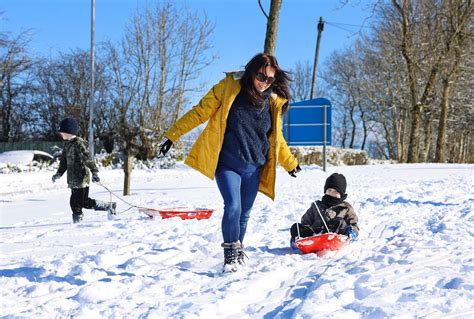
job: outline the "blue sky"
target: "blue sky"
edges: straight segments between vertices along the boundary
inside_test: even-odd
[[[340,0],[284,0],[281,10],[276,55],[282,68],[291,69],[297,61],[313,61],[315,48],[317,23],[321,15],[327,22],[344,23],[336,25],[326,24],[322,35],[319,67],[333,51],[349,45],[356,37],[355,33],[361,29],[352,25],[369,25],[370,10],[370,0],[353,0],[343,7]],[[40,56],[55,56],[58,51],[66,52],[75,48],[90,49],[90,0],[0,0],[0,12],[4,12],[0,25],[2,30],[14,34],[31,29],[33,36],[29,51]],[[266,20],[261,11],[256,0],[174,0],[178,4],[184,4],[190,8],[199,12],[206,12],[209,18],[215,25],[215,29],[212,41],[214,46],[213,51],[219,58],[202,76],[202,81],[217,82],[222,76],[222,72],[240,69],[256,53],[263,51],[263,47],[266,27]],[[124,27],[136,10],[146,5],[154,4],[159,1],[129,0],[96,0],[95,35],[96,43],[104,39],[117,40],[121,38]],[[262,0],[262,4],[268,8],[271,0]]]

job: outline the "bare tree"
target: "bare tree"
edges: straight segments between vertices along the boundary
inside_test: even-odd
[[[312,69],[308,61],[302,63],[298,61],[295,65],[294,69],[290,70],[292,76],[292,80],[290,83],[290,87],[292,94],[292,102],[300,101],[304,100],[309,99],[310,95]]]
[[[89,87],[90,79],[89,54],[87,51],[78,49],[68,53],[60,53],[55,59],[40,59],[36,64],[34,72],[34,80],[35,93],[32,99],[32,110],[37,116],[37,132],[49,139],[57,139],[56,133],[59,123],[64,117],[69,116],[74,117],[79,122],[83,136],[88,136],[89,110]],[[105,99],[106,81],[104,77],[104,64],[98,59],[95,75],[95,82],[96,110],[100,112],[105,106]],[[103,117],[97,116],[94,123],[103,123]]]
[[[445,162],[446,158],[446,133],[448,121],[449,103],[452,93],[453,85],[456,81],[460,73],[460,65],[464,59],[469,59],[471,55],[467,55],[469,31],[468,32],[469,23],[472,17],[472,1],[449,0],[444,8],[445,16],[442,26],[444,36],[443,38],[445,54],[452,57],[445,61],[441,72],[442,84],[442,93],[440,105],[440,113],[438,133],[437,137],[435,162]]]
[[[27,47],[30,41],[29,33],[25,32],[11,38],[5,33],[1,34],[0,47],[0,114],[1,124],[0,141],[7,141],[16,140],[22,137],[21,133],[28,120],[30,114],[27,110],[27,98],[31,90],[30,81],[30,71],[33,65],[32,60],[27,53]]]
[[[56,134],[59,123],[66,114],[76,117],[77,114],[70,113],[63,100],[64,95],[62,91],[68,88],[69,84],[64,77],[57,61],[44,59],[39,59],[34,71],[35,75],[35,93],[33,101],[33,109],[36,114],[38,119],[37,123],[37,132],[42,135],[47,139],[53,139],[57,138]]]
[[[472,101],[472,62],[467,58],[472,51],[472,35],[466,21],[472,20],[472,9],[470,0],[449,0],[444,1],[426,0],[392,0],[388,2],[377,2],[375,19],[368,35],[361,34],[351,48],[342,50],[332,56],[327,65],[324,79],[333,89],[329,90],[331,100],[335,101],[336,109],[345,108],[340,119],[343,127],[350,126],[340,132],[354,132],[357,141],[364,141],[364,131],[371,134],[370,149],[389,158],[397,159],[402,162],[429,161],[435,158],[434,149],[440,149],[441,136],[449,135],[454,146],[444,142],[447,161],[473,160],[471,151],[473,124],[472,113],[474,107]],[[354,131],[351,122],[360,127]],[[347,136],[349,146],[353,133]],[[356,120],[350,121],[353,114],[357,114]],[[346,52],[350,50],[354,50],[351,55]],[[438,146],[434,145],[437,136]]]
[[[163,135],[167,126],[173,123],[188,102],[188,95],[201,87],[196,81],[202,70],[214,60],[214,56],[206,56],[211,47],[209,41],[213,29],[206,17],[201,18],[184,8],[178,8],[170,2],[150,8],[146,8],[135,15],[128,26],[123,40],[117,46],[110,43],[105,45],[109,63],[109,71],[114,83],[110,99],[115,110],[114,115],[118,140],[125,159],[124,195],[130,194],[130,180],[133,159],[136,155],[141,158],[150,158],[155,155],[157,142]]]
[[[190,93],[198,92],[202,89],[201,85],[190,86],[190,83],[194,82],[198,79],[198,75],[215,60],[216,56],[212,56],[207,57],[202,54],[208,52],[212,47],[209,41],[215,28],[210,23],[206,15],[201,19],[196,13],[185,11],[178,25],[178,33],[180,37],[178,44],[177,52],[179,57],[179,66],[176,71],[174,78],[177,82],[177,97],[175,106],[172,113],[171,120],[173,123],[177,120],[184,107],[187,102],[186,95]]]
[[[350,123],[348,130],[350,132],[348,148],[355,148],[356,143],[360,143],[361,150],[365,148],[366,143],[369,132],[369,128],[368,119],[366,115],[368,106],[367,101],[362,91],[362,86],[363,82],[362,75],[362,70],[363,62],[360,56],[355,52],[360,52],[360,44],[356,43],[355,48],[349,48],[339,53],[337,52],[331,56],[328,68],[323,75],[323,79],[333,88],[332,92],[343,98],[335,99],[345,102],[341,105],[335,104],[336,107],[344,108],[344,113],[347,120],[345,123]],[[360,123],[362,135],[361,139],[357,141],[358,123]]]
[[[123,41],[118,49],[110,43],[104,44],[104,48],[107,50],[108,68],[114,85],[109,89],[113,112],[112,114],[115,125],[115,134],[120,144],[120,148],[124,155],[124,187],[123,194],[126,195],[130,194],[130,183],[133,158],[137,151],[138,145],[136,138],[138,134],[138,127],[136,124],[136,111],[133,106],[132,102],[137,91],[137,87],[139,80],[140,71],[132,68],[132,59],[128,58],[126,54],[127,51]],[[120,48],[123,51],[119,52]]]
[[[471,115],[474,114],[474,92],[471,87],[474,87],[474,63],[472,59],[467,58],[462,60],[460,67],[460,73],[457,80],[452,85],[452,93],[450,97],[450,102],[448,106],[448,116],[446,128],[446,161],[455,163],[467,162],[474,163],[474,141],[473,137],[474,133],[474,117]],[[467,51],[468,56],[472,56],[473,50],[473,42],[470,40],[470,47]]]
[[[450,56],[451,51],[445,49],[451,47],[461,34],[461,29],[457,28],[442,37],[444,41],[440,41],[442,34],[450,29],[443,30],[442,23],[446,9],[452,5],[451,1],[445,1],[441,2],[433,0],[420,1],[406,0],[392,0],[392,4],[398,14],[401,31],[400,43],[401,51],[406,63],[411,100],[411,122],[410,141],[407,162],[415,162],[419,161],[420,133],[420,126],[423,112],[433,94],[437,79],[442,65]],[[467,4],[468,12],[461,19],[464,24],[471,15],[470,0]],[[430,133],[425,128],[425,134]],[[459,4],[467,1],[458,1]]]

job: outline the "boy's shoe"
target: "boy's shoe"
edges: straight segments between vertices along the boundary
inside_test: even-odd
[[[297,247],[295,242],[295,238],[291,238],[290,241],[290,246],[293,251],[299,251],[298,247]]]
[[[109,202],[108,212],[107,216],[108,220],[114,220],[116,216],[116,202],[111,202],[110,204]]]
[[[115,218],[116,212],[116,206],[117,206],[116,202],[106,202],[98,200],[96,200],[96,204],[94,208],[95,210],[102,211],[106,211],[108,212],[107,216],[109,220],[113,220]]]
[[[114,215],[116,214],[116,206],[117,206],[116,202],[107,202],[99,200],[95,200],[96,203],[94,209],[100,211],[107,211]]]
[[[107,211],[109,209],[110,203],[108,202],[103,201],[99,200],[95,200],[95,205],[94,210],[99,211]]]
[[[116,215],[116,206],[117,206],[116,202],[110,202],[108,206],[108,212],[112,215]]]
[[[83,219],[83,214],[74,214],[73,212],[72,216],[73,220],[73,223],[78,223],[82,221]]]
[[[357,238],[357,233],[353,230],[351,226],[350,226],[346,228],[344,234],[345,235],[349,237],[350,241],[355,241]]]

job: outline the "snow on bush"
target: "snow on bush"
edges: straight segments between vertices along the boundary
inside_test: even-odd
[[[24,172],[49,171],[57,171],[62,150],[60,147],[56,147],[53,153],[54,161],[50,164],[43,162],[32,161],[31,165],[9,164],[0,163],[0,174],[4,174]],[[142,161],[134,158],[133,163],[133,169],[165,169],[174,168],[177,161],[183,159],[183,152],[178,149],[171,149],[166,157],[156,157],[151,160]],[[122,152],[115,151],[109,154],[103,150],[94,156],[96,164],[100,170],[107,169],[123,169],[124,158]]]
[[[17,164],[1,163],[0,164],[0,174],[16,173],[25,172],[35,172],[43,170],[47,170],[50,166],[50,164],[45,162],[33,161],[32,161],[30,165]]]
[[[351,165],[364,165],[369,164],[370,159],[368,155],[364,150],[348,149],[344,149],[332,147],[326,147],[326,153],[327,163],[334,166]],[[292,152],[297,158],[299,163],[305,165],[315,164],[321,166],[323,165],[323,146],[292,146],[290,148]]]
[[[332,147],[326,147],[327,163],[334,166],[355,165],[365,165],[375,163],[364,150],[344,149]],[[182,161],[185,157],[184,147],[177,145],[172,148],[166,157],[156,157],[151,160],[143,160],[133,159],[133,169],[165,169],[174,168],[177,161]],[[46,163],[33,161],[31,165],[0,164],[0,174],[4,174],[31,171],[39,171],[43,170],[50,171],[55,171],[57,170],[62,149],[56,146],[53,151],[54,161],[50,166]],[[322,146],[293,146],[289,148],[296,157],[301,165],[306,165],[315,164],[319,166],[323,166],[323,150]],[[124,158],[122,152],[116,151],[109,154],[103,150],[100,153],[96,154],[94,158],[99,169],[123,169]]]

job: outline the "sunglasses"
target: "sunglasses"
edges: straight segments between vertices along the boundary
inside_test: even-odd
[[[259,82],[264,82],[269,85],[271,85],[275,80],[275,78],[273,77],[269,77],[264,74],[260,72],[258,72],[255,77]]]

